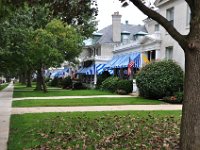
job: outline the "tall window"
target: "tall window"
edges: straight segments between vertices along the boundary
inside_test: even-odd
[[[191,18],[191,11],[188,5],[187,8],[187,14],[186,23],[186,27],[189,27]]]
[[[166,12],[166,17],[169,22],[173,25],[174,25],[174,7],[167,9]]]
[[[155,30],[154,28],[155,32],[161,30],[159,28],[159,24],[155,24]]]
[[[101,56],[101,48],[96,48],[94,49],[95,51],[95,56]]]
[[[166,47],[165,56],[166,60],[172,60],[173,56],[173,47],[171,45],[170,47]]]
[[[154,50],[150,51],[147,52],[148,56],[148,60],[150,61],[154,61],[156,58],[156,51]]]

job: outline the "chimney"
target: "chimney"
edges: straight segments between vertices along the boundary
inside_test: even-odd
[[[113,42],[121,42],[121,15],[119,15],[119,12],[114,12],[114,14],[112,16],[112,29],[113,35],[112,33],[113,38]]]

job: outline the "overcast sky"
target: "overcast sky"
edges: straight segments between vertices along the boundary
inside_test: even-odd
[[[123,23],[125,23],[126,20],[128,20],[129,24],[143,24],[143,20],[147,17],[141,12],[131,3],[127,7],[123,8],[121,6],[121,2],[120,4],[119,0],[97,0],[99,13],[98,14],[97,18],[98,24],[98,30],[99,30],[109,25],[111,25],[112,21],[112,20],[111,16],[114,12],[119,11],[119,12],[122,16],[122,20],[120,21]]]

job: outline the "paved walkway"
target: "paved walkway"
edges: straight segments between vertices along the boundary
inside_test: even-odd
[[[10,116],[11,114],[11,107],[13,91],[13,84],[11,84],[13,83],[9,84],[9,86],[0,92],[0,150],[6,150],[7,148],[7,144],[9,133]]]
[[[44,97],[29,97],[17,98],[13,98],[13,100],[20,100],[35,99],[67,99],[71,98],[69,99],[74,98],[104,98],[108,97],[106,98],[113,97],[111,98],[115,97],[117,98],[130,97],[134,97],[130,95],[94,95],[92,96],[58,96]]]
[[[21,108],[12,108],[12,114],[18,114],[31,113],[35,113],[52,112],[78,112],[95,111],[117,111],[134,110],[182,110],[182,105],[119,105],[117,106],[85,106],[79,107],[81,106],[71,107],[39,107]]]

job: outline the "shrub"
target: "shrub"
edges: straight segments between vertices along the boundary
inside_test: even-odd
[[[62,87],[63,89],[67,89],[72,88],[72,80],[70,76],[67,77],[63,79],[62,80]]]
[[[48,83],[50,80],[50,78],[48,77],[45,78],[45,83]]]
[[[136,82],[139,89],[140,96],[142,96],[146,98],[150,98],[157,99],[162,98],[166,96],[173,96],[176,92],[184,90],[183,89],[183,72],[180,66],[175,63],[172,61],[162,61],[158,62],[154,62],[143,67],[139,72],[136,77]]]
[[[55,87],[58,86],[59,79],[56,77],[50,82],[50,86],[51,86]]]
[[[32,81],[33,82],[37,82],[37,78],[33,78]]]
[[[108,71],[104,71],[102,74],[97,77],[97,81],[96,88],[100,88],[102,84],[102,82],[106,79],[111,76],[109,72]]]
[[[119,78],[117,77],[110,77],[106,79],[102,82],[101,88],[105,90],[110,90],[108,91],[115,92],[117,89],[117,83],[119,80]]]
[[[81,83],[82,82],[76,82],[75,84],[74,82],[73,89],[74,90],[84,89],[88,88]]]
[[[127,93],[125,90],[117,89],[116,93],[122,95],[126,95]]]
[[[184,97],[183,92],[176,92],[174,96],[167,96],[163,98],[164,101],[170,103],[181,104],[183,101],[183,95]]]
[[[127,94],[132,92],[132,88],[133,84],[132,86],[132,80],[121,80],[117,82],[117,93],[120,94]]]
[[[61,87],[62,85],[62,78],[59,78],[55,77],[55,78],[51,80],[51,81],[48,85],[55,87]]]

